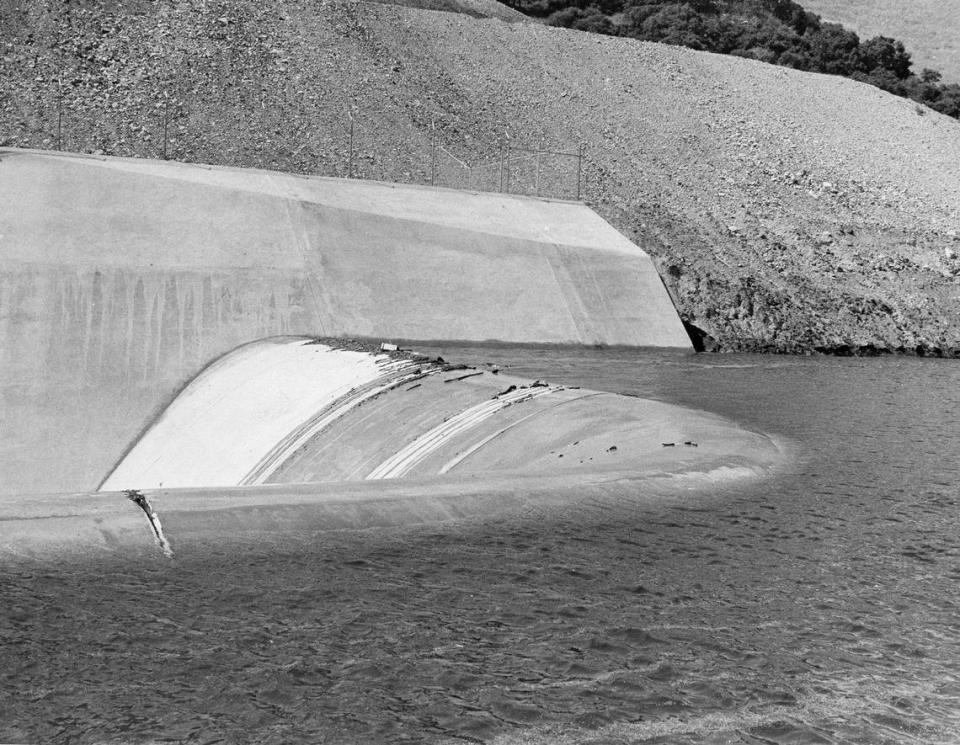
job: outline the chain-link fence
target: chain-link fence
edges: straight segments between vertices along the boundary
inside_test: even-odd
[[[489,159],[471,165],[455,155],[442,145],[435,145],[431,166],[431,182],[437,185],[482,191],[492,191],[575,200],[580,200],[582,195],[583,164],[585,148],[581,143],[575,151],[560,151],[543,148],[536,149],[509,145],[498,145],[496,160]]]
[[[111,155],[219,163],[286,170],[320,175],[430,184],[450,188],[574,200],[586,198],[586,148],[582,143],[568,150],[546,147],[518,146],[506,140],[498,144],[484,143],[473,139],[461,149],[450,143],[435,126],[426,138],[415,130],[404,148],[382,142],[383,124],[349,114],[336,126],[313,129],[302,123],[312,118],[297,115],[290,107],[234,107],[234,115],[224,121],[214,121],[185,105],[180,96],[163,92],[151,101],[103,102],[95,108],[81,106],[58,80],[51,95],[20,102],[29,112],[29,136],[12,137],[13,144],[75,152],[91,152]],[[322,118],[328,125],[332,118],[328,114]]]
[[[374,83],[383,70],[356,71],[349,61],[353,43],[317,54],[309,41],[267,7],[248,0],[224,10],[221,3],[132,4],[153,10],[142,13],[113,0],[101,3],[15,2],[0,0],[0,47],[0,145],[271,169],[297,173],[382,180],[567,199],[600,199],[599,163],[588,163],[583,145],[545,140],[542,133],[483,129],[475,122],[411,95],[385,98]],[[364,16],[353,3],[343,2],[333,14],[338,38],[365,38]],[[488,142],[474,135],[485,130]]]

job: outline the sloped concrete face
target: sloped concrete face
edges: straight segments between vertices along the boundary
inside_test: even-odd
[[[289,334],[391,338],[689,347],[689,341],[649,257],[583,205],[499,195],[147,161],[0,149],[0,456],[0,494],[63,493],[94,489],[179,389],[218,357],[250,341]]]
[[[133,274],[132,285],[146,273],[184,288],[199,309],[207,299],[189,290],[192,284],[212,283],[219,274],[241,279],[246,286],[259,277],[262,301],[279,312],[292,311],[284,320],[290,333],[389,336],[400,338],[646,346],[689,348],[690,343],[650,258],[584,205],[510,196],[187,165],[0,149],[0,195],[6,207],[0,222],[5,265],[98,271],[103,282],[118,283],[117,273]]]

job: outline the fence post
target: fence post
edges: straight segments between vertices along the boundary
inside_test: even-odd
[[[62,151],[62,118],[63,114],[62,95],[62,74],[58,74],[58,107],[57,130],[57,151]]]
[[[505,182],[505,186],[504,190],[506,193],[510,193],[510,174],[512,151],[512,145],[507,145],[506,164]]]
[[[436,130],[436,123],[435,118],[431,118],[430,137],[430,182],[431,186],[436,186],[437,157]]]
[[[162,157],[163,161],[168,159],[168,124],[169,118],[168,114],[169,104],[169,92],[165,92],[164,98],[163,117],[163,134]]]
[[[503,193],[504,187],[504,150],[502,140],[499,146],[499,191]]]
[[[583,159],[585,146],[583,142],[580,142],[578,146],[577,176],[576,185],[576,200],[580,202],[581,196],[582,163]]]
[[[539,197],[541,193],[541,186],[540,182],[541,178],[541,165],[542,143],[538,147],[536,159],[536,177],[535,182],[536,192],[536,196]]]
[[[349,111],[350,126],[349,145],[348,168],[348,178],[353,178],[353,168],[354,146],[354,119],[353,110]]]

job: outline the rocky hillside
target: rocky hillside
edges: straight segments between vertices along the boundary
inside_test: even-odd
[[[864,39],[879,35],[894,37],[903,41],[912,54],[914,70],[918,72],[924,67],[940,70],[945,82],[960,82],[960,3],[955,0],[911,0],[907,3],[900,0],[805,0],[801,3],[806,9],[818,13],[826,20],[837,22],[855,31]]]
[[[6,11],[0,61],[0,141],[15,146],[66,149],[157,158],[165,147],[170,158],[305,172],[425,182],[437,175],[439,159],[454,156],[462,165],[484,164],[495,174],[503,142],[574,149],[584,143],[583,196],[596,210],[654,256],[685,320],[704,334],[707,348],[738,350],[862,352],[884,350],[960,356],[960,123],[864,84],[680,48],[462,14],[370,2],[197,1],[90,5],[59,21],[37,9]],[[350,116],[355,124],[350,162]]]

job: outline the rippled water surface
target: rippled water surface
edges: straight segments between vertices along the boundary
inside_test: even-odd
[[[322,534],[314,543],[237,553],[232,547],[212,547],[208,557],[133,565],[23,567],[0,574],[0,742],[378,743],[413,742],[647,743],[960,743],[960,365],[956,361],[676,355],[646,352],[443,348],[445,358],[510,364],[510,373],[653,397],[713,411],[796,442],[796,458],[783,474],[761,483],[662,500],[627,494],[604,505],[576,504],[560,513],[495,517],[479,522]]]

